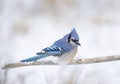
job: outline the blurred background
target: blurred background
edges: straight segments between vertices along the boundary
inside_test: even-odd
[[[35,55],[39,51],[45,47],[49,46],[55,41],[71,31],[72,28],[75,27],[80,37],[80,42],[82,46],[79,49],[75,59],[85,58],[90,57],[99,57],[113,55],[120,55],[120,0],[0,0],[0,84],[120,84],[120,61],[118,61],[103,63],[94,64],[67,66],[35,66],[15,68],[13,69],[2,70],[2,67],[6,64],[11,63],[18,62],[22,59],[30,57]]]

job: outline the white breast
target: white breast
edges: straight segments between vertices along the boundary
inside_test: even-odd
[[[57,63],[60,64],[67,64],[71,62],[73,62],[71,61],[75,58],[74,57],[76,54],[78,48],[76,47],[74,48],[70,51],[71,52],[66,53],[58,58]]]

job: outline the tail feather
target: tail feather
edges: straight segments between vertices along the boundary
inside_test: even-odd
[[[27,62],[38,61],[36,60],[40,59],[50,56],[49,54],[43,54],[41,55],[40,55],[28,58],[20,61],[21,62]]]

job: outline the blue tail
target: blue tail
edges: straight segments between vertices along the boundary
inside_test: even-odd
[[[27,62],[38,61],[36,60],[40,59],[50,56],[49,54],[43,54],[41,55],[40,55],[28,58],[20,61],[21,62]]]

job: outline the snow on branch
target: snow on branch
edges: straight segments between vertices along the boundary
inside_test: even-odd
[[[114,55],[112,56],[98,57],[92,58],[78,59],[74,60],[70,63],[67,65],[75,65],[84,64],[97,63],[104,62],[115,61],[119,60],[120,62],[120,55]],[[5,69],[13,68],[22,67],[28,66],[41,65],[60,65],[58,64],[57,64],[51,61],[34,61],[36,62],[28,63],[20,63],[22,62],[15,63],[7,64],[2,68]]]

